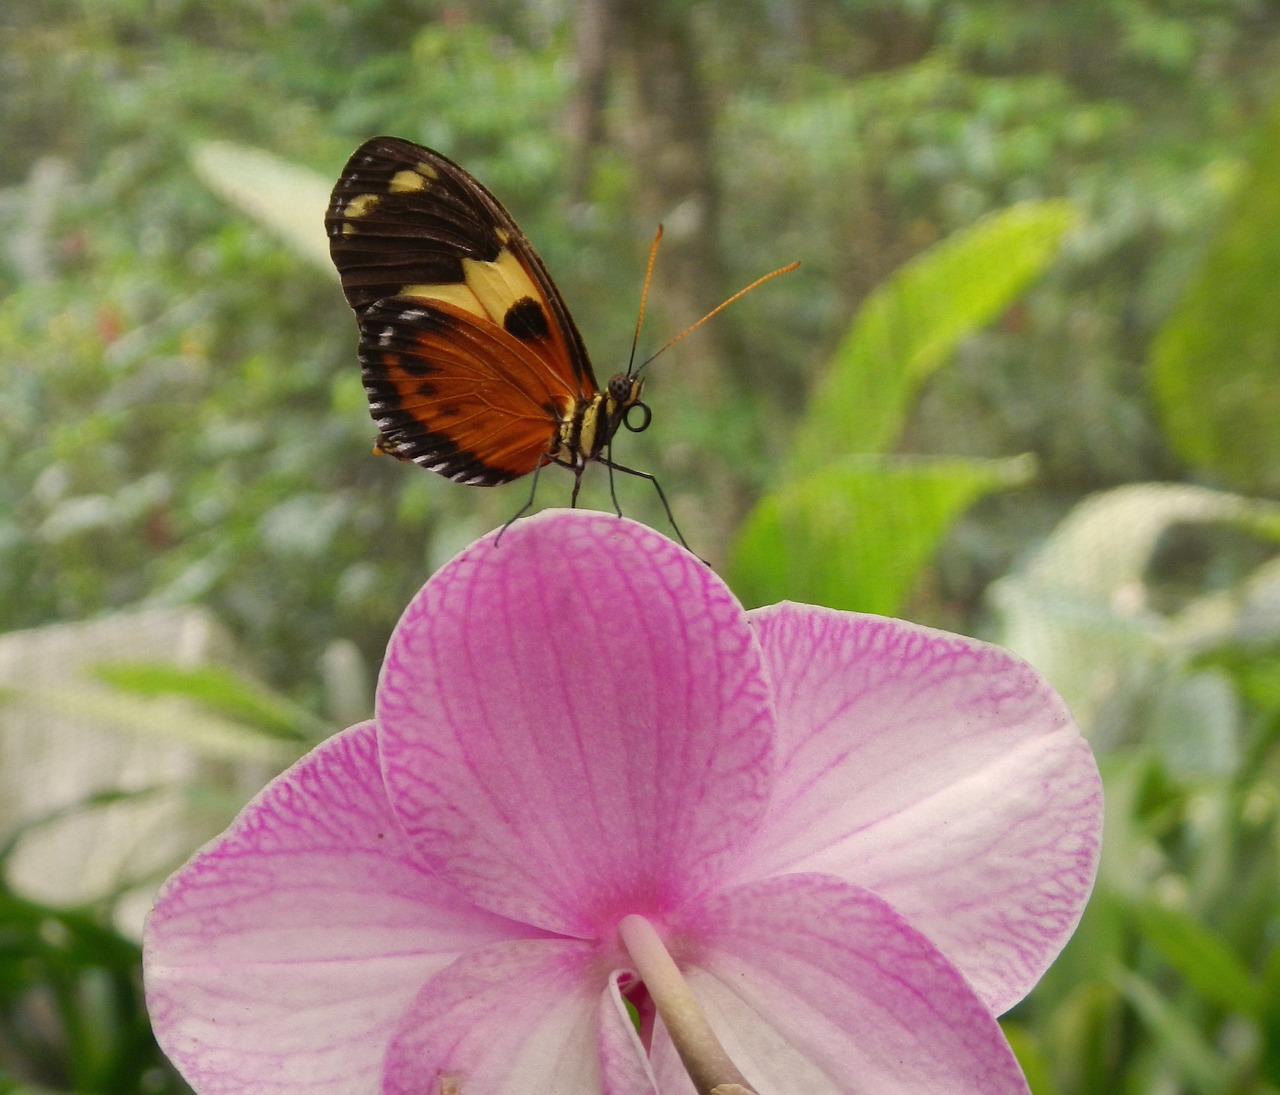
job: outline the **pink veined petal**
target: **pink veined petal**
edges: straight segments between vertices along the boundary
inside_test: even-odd
[[[1102,815],[1101,785],[1093,755],[1057,694],[1030,666],[1002,648],[896,620],[787,604],[752,613],[774,684],[778,723],[778,776],[775,796],[756,848],[751,877],[794,870],[825,871],[876,891],[945,951],[997,1014],[1025,995],[1072,934],[1096,875]]]
[[[401,1024],[388,1052],[382,1091],[387,1095],[431,1095],[454,1084],[461,1095],[528,1095],[535,1092],[562,1095],[654,1095],[655,1089],[637,1039],[619,1028],[627,1019],[609,970],[594,946],[581,941],[560,939],[499,943],[463,956],[426,984]]]
[[[391,641],[378,692],[380,740],[391,799],[411,839],[459,888],[483,906],[563,934],[591,938],[609,930],[624,913],[669,909],[710,886],[736,857],[762,815],[772,772],[772,715],[756,639],[739,603],[712,570],[660,534],[626,519],[581,511],[549,511],[521,521],[467,549],[432,578],[407,610]]]
[[[392,814],[382,788],[374,724],[366,722],[331,738],[264,789],[223,835],[211,843],[166,883],[147,922],[144,940],[144,970],[148,1008],[161,1047],[202,1095],[222,1093],[354,1093],[377,1091],[390,1034],[427,979],[465,950],[499,940],[542,933],[477,909],[426,874]]]
[[[726,1052],[760,1095],[919,1095],[927,1091],[955,1095],[1027,1095],[1028,1087],[999,1025],[962,976],[933,945],[876,895],[826,875],[791,875],[731,888],[712,898],[675,933],[688,950],[674,953]],[[654,1037],[653,1062],[662,1095],[693,1092],[662,1024]]]

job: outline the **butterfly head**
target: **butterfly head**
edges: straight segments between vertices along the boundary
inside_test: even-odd
[[[607,418],[613,422],[623,424],[630,432],[642,432],[649,426],[651,419],[651,410],[641,399],[644,380],[637,376],[624,373],[614,374],[606,386],[606,398]]]

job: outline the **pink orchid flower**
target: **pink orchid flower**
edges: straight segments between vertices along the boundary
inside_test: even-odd
[[[654,531],[616,516],[560,510],[526,519],[469,547],[425,584],[393,633],[379,684],[375,719],[332,737],[276,780],[164,886],[146,928],[144,977],[158,1040],[201,1095],[232,1092],[427,1095],[630,1095],[705,1092],[777,1095],[1027,1092],[1025,1081],[994,1016],[1026,994],[1074,929],[1095,875],[1102,806],[1095,760],[1059,698],[1033,670],[1003,649],[899,621],[787,603],[747,613],[711,569]]]

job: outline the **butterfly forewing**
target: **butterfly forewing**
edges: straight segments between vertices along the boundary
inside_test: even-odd
[[[376,137],[354,152],[335,187],[326,219],[331,251],[348,301],[359,317],[378,300],[409,296],[425,303],[444,302],[498,327],[529,347],[566,381],[577,397],[590,398],[598,389],[580,334],[543,264],[508,213],[491,193],[469,174],[441,154],[395,137]]]

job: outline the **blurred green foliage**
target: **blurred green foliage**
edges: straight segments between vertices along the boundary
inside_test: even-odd
[[[1107,794],[1103,858],[1096,891],[1079,930],[1036,990],[1004,1020],[1047,1072],[1035,1092],[1274,1092],[1280,1079],[1274,1051],[1280,898],[1280,694],[1274,673],[1280,642],[1280,562],[1280,505],[1187,485],[1135,484],[1090,496],[1070,514],[1020,568],[998,582],[993,599],[1002,620],[998,636],[1023,652],[1061,687],[1099,752]],[[1269,559],[1236,581],[1231,555],[1241,561]]]
[[[37,1095],[54,1092],[178,1095],[189,1090],[155,1044],[144,1005],[140,973],[141,947],[110,928],[99,911],[54,909],[25,899],[0,883],[0,1090],[9,1095]]]
[[[804,263],[714,321],[730,356],[718,390],[695,391],[683,344],[649,371],[655,426],[620,458],[661,475],[696,549],[731,562],[736,589],[755,600],[803,596],[1002,638],[1031,657],[1070,699],[1102,758],[1109,797],[1105,860],[1095,899],[1068,951],[1006,1023],[1037,1095],[1268,1095],[1280,1091],[1280,590],[1275,527],[1280,404],[1276,232],[1279,8],[1261,0],[884,0],[749,2],[652,5],[652,19],[690,43],[715,133],[716,277],[698,308],[793,257]],[[354,328],[330,271],[251,192],[282,176],[249,151],[237,188],[216,186],[206,150],[263,150],[292,169],[297,194],[335,174],[360,139],[388,131],[441,148],[503,197],[554,273],[604,373],[626,356],[652,217],[640,215],[662,166],[633,160],[638,136],[668,122],[636,91],[633,56],[612,66],[589,154],[571,138],[586,5],[489,0],[476,4],[237,0],[230,4],[8,0],[0,27],[0,632],[156,604],[206,604],[231,628],[269,688],[210,672],[118,665],[107,674],[129,704],[176,694],[270,739],[282,756],[340,716],[328,677],[336,643],[359,651],[370,674],[397,614],[436,563],[520,508],[528,487],[469,490],[369,454],[372,432],[354,360]],[[114,935],[102,910],[65,913],[4,893],[0,902],[0,1090],[180,1091],[143,1033],[134,945]],[[662,526],[651,494],[623,483],[625,509]],[[539,502],[564,504],[564,483],[546,475]],[[610,505],[602,476],[586,488],[588,504]],[[660,313],[648,322],[656,345],[670,333]]]

